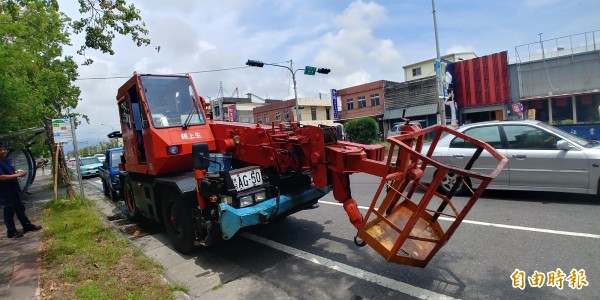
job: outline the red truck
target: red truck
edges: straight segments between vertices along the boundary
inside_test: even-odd
[[[419,151],[423,144],[423,133],[448,131],[443,126],[423,130],[407,123],[406,134],[389,139],[393,152],[385,159],[384,147],[380,145],[364,145],[340,141],[335,127],[300,126],[296,123],[274,124],[253,124],[210,120],[205,111],[209,104],[198,94],[190,75],[156,75],[135,73],[118,91],[117,98],[124,149],[119,182],[130,214],[135,218],[142,216],[163,224],[175,249],[184,253],[190,252],[197,246],[208,246],[217,241],[230,239],[242,228],[266,223],[312,206],[322,197],[332,191],[336,200],[343,204],[351,222],[358,230],[355,242],[362,246],[362,240],[373,247],[388,260],[423,267],[450,236],[470,207],[457,216],[458,222],[445,232],[439,227],[436,214],[423,210],[427,205],[410,201],[415,189],[419,186],[427,191],[425,201],[442,196],[449,202],[452,195],[439,195],[436,184],[449,170],[465,177],[475,176],[485,181],[491,180],[496,174],[486,176],[460,168],[446,168]],[[362,215],[350,193],[349,174],[363,172],[382,177],[382,182],[365,219]],[[434,166],[443,171],[436,175],[430,187],[418,182],[426,166]],[[430,236],[413,238],[410,232],[415,225],[433,228]],[[427,244],[423,251],[416,254],[406,251],[400,243],[414,248],[414,243]],[[502,166],[502,157],[484,143],[480,148],[493,154]],[[385,204],[375,207],[382,190],[386,191]],[[399,215],[409,218],[407,222],[395,220]],[[473,197],[475,201],[480,194],[477,190]]]

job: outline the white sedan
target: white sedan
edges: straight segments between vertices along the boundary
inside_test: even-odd
[[[598,195],[598,191],[600,175],[600,148],[597,144],[538,121],[530,120],[520,120],[518,121],[493,121],[470,124],[462,126],[456,130],[486,143],[496,149],[509,160],[500,174],[493,180],[487,189],[563,192]],[[471,143],[452,135],[445,135],[439,140],[432,157],[444,164],[453,166],[464,167],[475,151],[475,147]],[[484,152],[474,165],[472,171],[488,174],[497,166],[497,160]],[[442,192],[448,193],[456,181],[457,175],[450,173],[444,177],[440,188]],[[478,183],[467,180],[460,183],[459,193],[466,190],[465,184],[476,187]],[[425,174],[424,181],[432,177],[433,168],[428,167]],[[421,152],[426,153],[428,147]]]

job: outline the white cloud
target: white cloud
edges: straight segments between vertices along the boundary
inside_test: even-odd
[[[396,81],[404,80],[402,66],[431,58],[436,55],[431,5],[429,1],[361,0],[352,2],[340,1],[300,0],[279,1],[265,0],[234,0],[214,1],[179,0],[175,1],[139,1],[135,2],[149,31],[153,46],[139,48],[134,46],[129,37],[118,37],[114,42],[115,56],[110,56],[91,51],[87,53],[97,61],[91,67],[80,67],[80,77],[128,77],[135,71],[146,73],[168,73],[191,72],[200,95],[217,98],[221,83],[228,97],[237,87],[241,96],[251,93],[268,98],[288,99],[294,97],[290,70],[269,66],[262,68],[246,68],[215,72],[197,72],[242,67],[248,58],[290,66],[285,62],[293,58],[294,70],[309,65],[332,69],[328,75],[307,76],[297,71],[298,93],[299,97],[317,97],[333,88],[340,89],[381,79]],[[600,1],[563,1],[553,0],[527,1],[509,0],[497,2],[466,0],[458,2],[437,1],[436,6],[441,50],[447,53],[460,52],[473,52],[482,55],[513,49],[516,45],[537,42],[540,31],[546,39],[597,29],[595,12],[600,11]],[[118,124],[115,98],[118,87],[127,80],[119,78],[108,80],[82,80],[75,82],[82,90],[82,100],[76,111],[90,115],[92,125],[81,125],[80,139],[96,140],[99,131],[109,129],[99,123]],[[62,10],[73,16],[77,11],[77,1],[59,0]],[[81,44],[81,37],[74,36],[73,45]],[[153,50],[156,45],[162,46],[160,52]],[[73,55],[75,46],[68,49]]]
[[[451,45],[446,52],[446,54],[458,53],[467,52],[475,52],[475,47],[471,45],[461,45],[455,44],[457,45]]]
[[[342,12],[340,16],[336,18],[334,22],[340,27],[345,28],[349,28],[372,29],[376,27],[387,20],[386,11],[384,7],[374,2],[365,3],[365,2],[359,0],[352,3]]]
[[[395,47],[393,41],[387,39],[378,42],[373,49],[369,53],[368,57],[376,63],[382,74],[393,74],[397,73],[402,70],[402,56]]]

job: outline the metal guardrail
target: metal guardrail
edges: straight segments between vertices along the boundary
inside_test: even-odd
[[[560,57],[571,56],[575,54],[600,50],[600,30],[597,30],[556,38],[515,46],[515,57],[509,57],[509,64],[516,64],[540,60]]]

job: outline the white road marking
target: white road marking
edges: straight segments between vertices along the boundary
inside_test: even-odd
[[[600,234],[594,234],[574,232],[556,230],[537,228],[520,226],[492,223],[476,221],[468,220],[464,219],[463,223],[478,225],[519,230],[537,232],[547,233],[554,234],[571,236],[593,238],[600,239]],[[319,201],[319,203],[327,204],[332,205],[342,206],[342,204],[334,202],[326,201]],[[440,220],[451,221],[455,220],[453,218],[443,217],[439,217]],[[359,208],[364,210],[368,210],[368,207],[364,206],[358,206]]]
[[[404,294],[423,299],[457,299],[452,297],[441,294],[414,286],[382,276],[332,260],[297,249],[245,232],[240,235],[251,240],[308,261],[354,277],[360,279],[391,289],[395,290]]]

